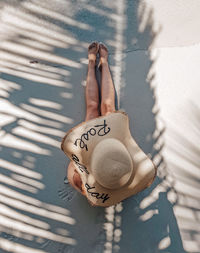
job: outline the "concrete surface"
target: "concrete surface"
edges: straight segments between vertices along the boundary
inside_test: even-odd
[[[0,3],[0,97],[0,142],[1,146],[0,165],[0,252],[33,253],[80,253],[109,253],[113,252],[128,253],[164,253],[200,252],[200,183],[199,115],[200,45],[199,18],[200,2],[196,0],[141,1],[137,0],[95,1],[82,0],[16,1],[8,0]],[[65,180],[66,168],[69,161],[59,149],[60,142],[65,132],[83,120],[85,112],[84,89],[87,66],[87,46],[93,40],[102,41],[109,46],[111,69],[118,97],[117,104],[130,115],[130,130],[140,146],[154,161],[158,167],[158,176],[151,187],[115,206],[104,209],[91,207],[85,198],[74,191]]]

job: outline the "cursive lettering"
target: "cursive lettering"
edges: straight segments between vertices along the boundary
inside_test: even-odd
[[[76,164],[81,172],[85,171],[88,175],[89,173],[87,169],[84,165],[79,162],[79,159],[76,155],[72,154],[72,159]]]
[[[101,127],[98,132],[99,137],[100,136],[103,136],[110,132],[110,127],[108,127],[105,120],[104,119],[104,123],[99,125],[94,126],[97,127]]]
[[[109,199],[110,197],[109,198],[108,194],[102,193],[100,193],[93,191],[95,188],[96,187],[91,187],[90,185],[86,183],[85,186],[87,190],[87,191],[91,196],[96,198],[97,199],[102,199],[102,203],[103,203]]]
[[[86,148],[84,149],[87,151],[88,151],[88,147],[86,143],[84,142],[89,140],[90,136],[95,136],[97,134],[99,136],[103,136],[109,133],[110,131],[110,126],[109,128],[106,122],[106,120],[104,120],[104,123],[99,125],[96,125],[88,130],[87,132],[82,134],[81,137],[75,140],[74,145],[76,145],[77,146],[79,142],[79,147],[82,149]]]

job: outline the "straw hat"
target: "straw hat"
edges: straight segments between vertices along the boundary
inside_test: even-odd
[[[141,191],[151,185],[156,175],[156,169],[153,163],[149,158],[139,147],[131,135],[129,128],[129,120],[127,114],[123,112],[117,111],[106,116],[102,116],[80,124],[67,132],[62,142],[61,147],[64,152],[73,162],[82,180],[82,191],[91,204],[104,207],[113,205]]]

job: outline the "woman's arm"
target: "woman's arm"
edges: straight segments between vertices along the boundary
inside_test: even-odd
[[[69,183],[77,190],[82,193],[83,193],[82,190],[82,181],[80,176],[76,169],[76,168],[72,161],[71,161],[68,166],[67,171],[67,175]]]

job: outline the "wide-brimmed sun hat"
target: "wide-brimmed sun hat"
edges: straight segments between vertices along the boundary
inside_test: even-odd
[[[88,199],[91,204],[104,207],[113,205],[141,191],[151,185],[156,175],[156,168],[151,160],[140,148],[132,136],[129,129],[129,122],[128,115],[124,112],[117,111],[106,116],[102,116],[80,124],[68,131],[62,141],[61,147],[65,154],[73,161],[82,181],[82,192]]]

